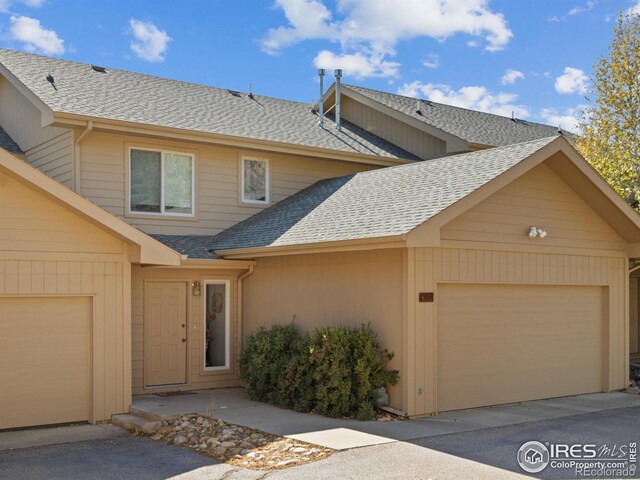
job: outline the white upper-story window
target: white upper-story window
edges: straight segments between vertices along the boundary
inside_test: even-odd
[[[267,159],[254,158],[248,157],[243,157],[241,167],[241,177],[242,182],[241,191],[241,199],[243,203],[252,204],[269,204],[269,163]]]
[[[194,216],[194,154],[136,148],[130,148],[130,194],[129,211],[133,213],[174,215],[179,216]]]

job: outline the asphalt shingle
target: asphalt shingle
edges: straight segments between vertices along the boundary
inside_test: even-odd
[[[389,93],[346,84],[345,87],[363,95],[369,99],[405,114],[413,118],[472,143],[493,146],[503,146],[558,135],[558,126],[552,126],[481,112]],[[420,104],[420,114],[416,107]],[[569,136],[569,132],[562,132]]]
[[[55,112],[72,114],[208,133],[275,142],[390,158],[417,160],[414,155],[348,122],[343,122],[342,132],[336,131],[330,115],[324,129],[318,128],[318,118],[309,104],[256,95],[250,96],[246,93],[146,75],[128,71],[106,68],[106,73],[96,72],[91,65],[4,49],[0,49],[0,62],[28,88]],[[49,74],[53,77],[54,86],[46,79]]]
[[[209,248],[217,251],[229,249],[309,244],[324,242],[393,236],[405,234],[530,156],[557,138],[556,136],[518,144],[456,155],[401,166],[384,168],[321,181],[213,237]]]
[[[150,234],[150,236],[181,254],[193,259],[213,259],[220,258],[214,252],[210,250],[212,243],[213,236],[199,235],[176,235],[154,234]]]
[[[21,149],[17,144],[1,126],[0,128],[0,148],[1,148],[11,153],[23,153]]]

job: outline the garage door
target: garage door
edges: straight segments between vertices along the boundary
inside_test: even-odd
[[[89,416],[90,382],[90,335],[91,299],[80,297],[45,297],[39,298],[0,298],[0,429],[88,420]]]
[[[601,287],[574,286],[460,285],[440,284],[438,291],[438,410],[443,411],[603,391],[603,343],[604,293]]]

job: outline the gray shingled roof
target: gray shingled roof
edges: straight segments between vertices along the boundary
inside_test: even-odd
[[[210,250],[212,243],[213,236],[201,235],[176,235],[154,234],[149,235],[177,252],[190,258],[201,259],[215,259],[220,257]]]
[[[28,88],[55,112],[73,114],[209,133],[276,142],[391,158],[417,159],[414,155],[348,122],[343,122],[343,132],[337,132],[330,117],[324,130],[319,128],[317,115],[312,112],[309,104],[255,95],[253,99],[241,92],[156,77],[128,71],[107,68],[105,73],[95,72],[90,65],[10,50],[0,49],[0,62]],[[45,78],[50,74],[54,77],[55,89]]]
[[[209,248],[216,250],[307,244],[323,242],[395,236],[405,234],[530,156],[557,138],[556,136],[519,144],[451,156],[395,167],[389,167],[321,181],[215,236]]]
[[[23,153],[21,149],[17,144],[0,125],[0,148],[12,153]]]
[[[514,121],[512,118],[421,100],[421,114],[417,113],[417,99],[351,85],[344,86],[361,94],[374,101],[403,113],[411,117],[472,143],[495,146],[503,146],[558,135],[558,126],[551,126],[522,120]]]

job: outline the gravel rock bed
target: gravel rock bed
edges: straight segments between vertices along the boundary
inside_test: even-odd
[[[148,436],[153,440],[188,448],[226,463],[245,468],[263,470],[281,469],[295,466],[326,458],[335,452],[334,450],[279,436],[200,415],[185,415],[167,420],[146,423],[142,429],[142,434]]]

